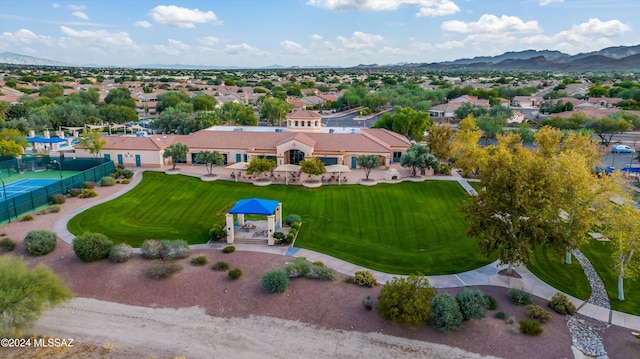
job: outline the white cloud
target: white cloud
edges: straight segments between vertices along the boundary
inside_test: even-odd
[[[499,18],[497,16],[490,14],[483,14],[477,22],[465,22],[454,20],[443,22],[440,28],[446,31],[462,33],[492,33],[515,32],[533,32],[540,31],[537,21],[529,21],[525,22],[518,17],[503,15]]]
[[[71,14],[74,16],[85,20],[89,20],[89,16],[83,12],[79,11],[75,11]]]
[[[352,34],[351,38],[346,38],[342,36],[338,36],[337,40],[341,42],[344,47],[352,49],[361,49],[371,47],[373,47],[377,44],[384,41],[383,36],[375,34],[368,34],[361,32],[357,31]]]
[[[56,3],[54,3],[53,2],[52,7],[58,9],[56,8],[60,8],[60,4]]]
[[[136,21],[134,24],[135,26],[145,28],[149,28],[153,26],[151,23],[145,20],[141,20],[143,21]]]
[[[401,7],[419,7],[420,9],[417,16],[436,16],[449,15],[460,11],[459,7],[451,0],[308,0],[307,5],[315,6],[336,11],[363,10],[383,11],[396,10]]]
[[[202,44],[206,46],[213,46],[219,43],[220,43],[221,40],[218,38],[213,36],[209,36],[207,37],[199,38],[195,39]]]
[[[564,2],[564,0],[539,0],[540,7],[541,6],[545,6],[549,4],[557,2],[560,3]]]
[[[84,5],[78,5],[70,4],[68,5],[67,5],[69,9],[78,11],[86,9]]]
[[[314,40],[322,40],[323,38],[322,36],[317,34],[314,34],[310,37]]]
[[[260,54],[263,52],[259,49],[251,46],[245,43],[239,44],[229,44],[225,45],[224,52],[230,55],[241,55],[239,54],[248,55],[253,55]]]
[[[178,40],[172,39],[167,39],[168,45],[153,45],[153,48],[158,52],[166,55],[173,56],[177,56],[189,50],[190,46]]]
[[[209,23],[213,23],[217,24],[221,23],[213,11],[204,12],[197,9],[190,9],[182,7],[178,7],[173,5],[168,6],[160,5],[151,10],[148,15],[156,22],[162,25],[184,29],[189,28],[195,28],[195,24]]]
[[[450,50],[456,48],[460,48],[464,47],[464,43],[460,41],[446,41],[448,42],[439,43],[434,46],[436,48],[442,50]]]
[[[103,30],[90,31],[86,30],[78,31],[65,26],[61,26],[60,29],[66,35],[76,40],[86,40],[86,44],[91,44],[95,46],[130,46],[134,44],[133,40],[130,38],[128,33],[124,32],[110,32]]]
[[[1,42],[7,43],[28,44],[38,39],[38,36],[30,30],[26,29],[21,29],[13,33],[7,32],[0,34],[0,38]]]
[[[299,44],[293,41],[289,40],[285,40],[281,42],[280,41],[280,46],[286,51],[295,53],[299,53],[305,51],[305,49]]]
[[[617,36],[629,31],[631,31],[631,27],[617,20],[612,20],[603,22],[597,18],[590,18],[588,22],[573,26],[569,31],[584,36],[601,36],[608,37]]]

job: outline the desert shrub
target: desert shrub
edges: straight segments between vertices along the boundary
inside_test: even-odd
[[[536,305],[531,304],[526,306],[526,309],[527,313],[530,318],[539,320],[542,323],[546,323],[552,319],[552,315],[541,307],[537,305]]]
[[[373,301],[371,297],[369,296],[368,296],[363,299],[363,306],[368,310],[372,310],[373,305]]]
[[[410,275],[407,277],[395,277],[384,285],[378,297],[378,310],[380,314],[384,319],[415,326],[424,325],[427,321],[429,317],[432,298],[437,294],[437,290],[430,285],[428,279],[418,273]]]
[[[164,279],[169,277],[182,269],[181,265],[173,261],[155,261],[149,269],[148,273],[152,278],[159,279]]]
[[[227,233],[225,229],[224,225],[218,224],[214,224],[210,230],[209,231],[209,236],[210,240],[217,241],[223,240],[227,237]]]
[[[5,237],[1,239],[0,240],[0,250],[8,252],[14,250],[16,246],[16,244],[11,238]]]
[[[76,237],[72,243],[74,252],[78,258],[84,262],[91,262],[107,258],[110,250],[113,245],[112,241],[105,235],[100,233],[94,233],[88,232]]]
[[[298,231],[294,228],[291,228],[288,233],[288,234],[292,234],[295,237]]]
[[[337,279],[337,272],[333,269],[324,265],[312,264],[311,271],[305,278],[332,281]]]
[[[276,244],[284,244],[283,241],[286,237],[286,236],[283,232],[279,231],[277,231],[273,233],[273,237]]]
[[[161,258],[165,260],[172,260],[185,258],[189,256],[191,252],[189,246],[187,242],[183,240],[162,240],[161,243]]]
[[[98,196],[98,194],[95,190],[91,189],[83,189],[79,195],[79,198],[93,198]]]
[[[51,196],[51,203],[56,204],[61,204],[65,203],[66,199],[65,195],[61,194],[55,194]]]
[[[440,174],[449,175],[451,172],[451,166],[447,164],[441,163],[437,166],[436,167],[435,172],[436,174]]]
[[[352,282],[361,286],[368,287],[370,288],[378,285],[378,283],[376,279],[371,272],[364,270],[360,270],[362,271],[356,271],[353,278]]]
[[[442,332],[449,332],[457,329],[461,326],[463,317],[458,303],[454,297],[446,293],[444,294],[436,295],[432,300],[431,304],[430,315],[432,323],[435,329]]]
[[[229,268],[229,264],[225,261],[218,261],[214,263],[211,268],[214,271],[227,271]]]
[[[484,296],[488,311],[489,310],[496,310],[498,306],[498,304],[497,300],[493,297],[485,294]]]
[[[298,231],[300,227],[300,222],[293,222],[292,224],[291,222],[291,226],[290,224],[291,229],[296,229],[294,230]]]
[[[516,334],[520,332],[520,326],[515,317],[514,316],[510,316],[506,321],[507,326],[510,332],[514,334]]]
[[[132,257],[133,253],[133,248],[129,244],[125,243],[120,243],[111,247],[109,251],[109,261],[116,263],[123,263],[127,261]]]
[[[481,291],[465,288],[457,294],[455,298],[458,304],[463,317],[465,320],[476,319],[484,318],[487,306],[487,302],[484,295]]]
[[[96,183],[91,181],[84,181],[83,184],[83,189],[94,189],[96,185]]]
[[[117,164],[116,167],[117,170],[121,170],[125,169],[125,165],[123,164]]]
[[[528,335],[535,336],[540,335],[543,331],[543,329],[538,321],[534,320],[525,319],[521,320],[520,320],[519,324],[520,328],[520,332]]]
[[[157,240],[148,239],[143,242],[140,248],[143,257],[150,259],[157,259],[162,257],[162,246],[161,242]]]
[[[261,283],[262,287],[266,292],[271,293],[283,293],[287,288],[289,283],[289,279],[284,271],[280,270],[274,270],[263,273],[265,274],[262,276]]]
[[[204,255],[199,255],[192,258],[191,259],[191,264],[197,266],[201,266],[205,265],[209,262],[208,258]]]
[[[282,242],[282,244],[288,245],[292,243],[293,243],[294,239],[295,239],[295,235],[292,233],[288,233],[285,238]]]
[[[312,269],[313,264],[309,262],[303,258],[297,258],[292,262],[288,263],[285,267],[285,272],[289,278],[305,277],[308,276]]]
[[[295,214],[290,214],[285,218],[284,222],[285,224],[290,226],[292,223],[297,222],[301,222],[301,218],[299,215]]]
[[[223,254],[224,253],[227,254],[235,252],[235,247],[233,246],[227,246],[222,249]]]
[[[122,184],[128,184],[132,182],[128,179],[125,179],[120,182]]]
[[[78,188],[73,188],[69,191],[69,195],[72,197],[75,197],[79,196],[82,192],[82,190]]]
[[[113,186],[116,184],[116,180],[113,177],[107,176],[104,177],[103,176],[99,182],[101,186]]]
[[[568,297],[565,294],[557,292],[551,299],[548,304],[554,311],[560,314],[566,315],[567,314],[571,315],[575,313],[576,309],[575,305],[569,301]]]
[[[529,293],[525,291],[515,288],[511,288],[508,290],[508,294],[512,302],[517,305],[527,305],[532,303],[531,297]]]
[[[229,270],[228,275],[230,279],[235,280],[239,279],[242,275],[242,271],[238,268],[234,268],[234,269]]]
[[[129,179],[133,177],[134,173],[132,170],[127,169],[123,169],[121,172],[122,176],[126,179]]]
[[[56,213],[60,212],[61,208],[59,205],[54,205],[56,204],[48,206],[47,207],[39,211],[38,214],[42,215],[52,213]]]
[[[20,218],[21,223],[22,222],[30,221],[34,219],[33,215],[29,214],[25,215]]]
[[[498,311],[495,315],[496,318],[504,320],[506,317],[506,313],[502,311]]]
[[[57,240],[57,235],[53,232],[45,230],[35,230],[28,232],[23,242],[26,250],[30,255],[34,256],[38,256],[45,255],[51,252],[56,248]]]

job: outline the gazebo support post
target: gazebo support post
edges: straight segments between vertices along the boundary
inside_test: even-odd
[[[233,214],[226,214],[226,223],[227,239],[227,243],[233,243],[234,241],[234,218]]]
[[[275,219],[277,227],[274,229],[279,230],[281,227],[282,229],[282,203],[279,203],[277,207],[276,206]]]
[[[238,214],[238,224],[241,226],[245,225],[245,221],[244,214]]]
[[[275,245],[274,237],[273,236],[275,224],[275,216],[270,214],[267,218],[268,239],[268,245],[273,246],[271,245]]]

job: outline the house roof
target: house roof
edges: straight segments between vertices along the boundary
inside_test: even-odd
[[[106,142],[104,149],[117,149],[146,150],[159,151],[170,145],[168,140],[159,136],[146,137],[113,136],[107,136],[103,138]]]
[[[299,110],[294,112],[287,115],[287,118],[294,119],[318,119],[322,117],[318,112],[306,110]]]

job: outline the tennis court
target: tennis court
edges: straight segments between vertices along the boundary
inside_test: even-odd
[[[58,179],[41,179],[25,178],[5,185],[3,190],[0,194],[0,202],[20,195],[26,193],[28,193],[37,189],[42,188],[61,181]],[[6,198],[4,197],[6,192]]]

